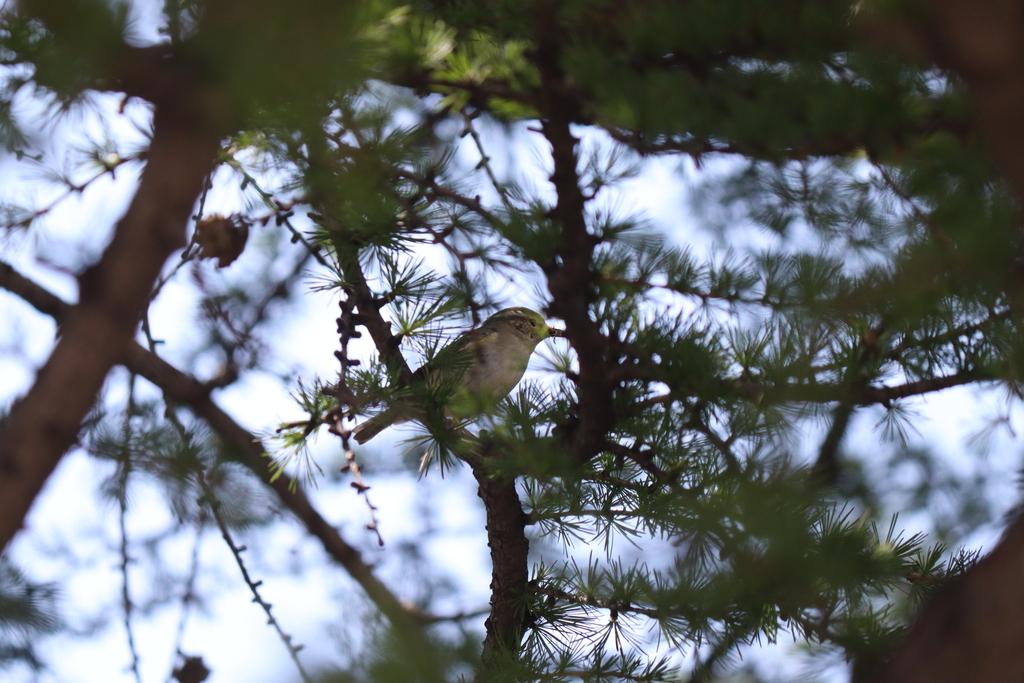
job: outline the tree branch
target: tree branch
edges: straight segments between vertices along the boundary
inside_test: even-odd
[[[150,292],[170,254],[185,245],[185,227],[208,172],[213,168],[221,135],[195,101],[200,95],[186,83],[174,89],[173,97],[157,103],[154,115],[154,133],[139,187],[124,217],[118,222],[113,239],[98,262],[79,276],[80,302],[64,321],[61,336],[29,392],[14,404],[0,428],[0,549],[6,546],[22,524],[33,502],[66,450],[74,444],[82,421],[91,408],[109,370],[122,358],[149,300]]]
[[[185,404],[199,417],[206,421],[217,434],[240,453],[242,463],[249,467],[264,483],[275,491],[282,502],[303,524],[311,535],[317,538],[328,554],[343,567],[363,589],[367,595],[396,626],[418,626],[419,614],[406,606],[374,575],[371,567],[363,561],[357,549],[347,543],[333,526],[322,517],[302,490],[298,488],[288,476],[283,474],[275,479],[264,456],[266,451],[258,439],[242,427],[209,398],[209,392],[202,383],[173,367],[138,344],[132,344],[125,359],[125,366],[160,387],[168,398]]]
[[[585,213],[586,199],[580,187],[576,149],[578,141],[572,134],[570,124],[577,118],[570,95],[572,88],[561,65],[561,48],[562,38],[556,6],[539,1],[534,7],[537,44],[535,59],[541,76],[540,101],[543,134],[552,148],[553,171],[550,178],[557,196],[557,202],[547,215],[561,227],[561,240],[554,258],[540,265],[548,279],[548,287],[553,299],[549,312],[565,321],[566,335],[579,358],[579,421],[571,437],[574,461],[582,463],[601,451],[606,430],[616,423],[612,398],[614,383],[610,375],[611,367],[606,355],[607,343],[597,323],[591,319],[589,307],[596,295],[594,284],[596,276],[591,267],[594,250],[600,240],[588,232]]]
[[[178,370],[152,352],[133,341],[121,360],[127,369],[145,378],[163,391],[166,398],[184,404],[197,416],[206,421],[224,442],[234,448],[240,456],[240,461],[252,470],[264,483],[275,491],[283,504],[301,521],[311,535],[317,538],[327,553],[350,574],[370,598],[393,623],[412,629],[433,619],[403,603],[375,576],[371,567],[363,561],[358,550],[346,542],[337,531],[319,513],[302,490],[296,487],[288,476],[283,474],[272,481],[273,474],[267,466],[264,447],[255,436],[239,425],[210,398],[209,388],[198,380]],[[75,308],[44,288],[26,278],[6,263],[0,262],[0,286],[22,298],[39,311],[52,317],[61,325]]]
[[[1024,562],[1024,518],[1019,517],[1008,529],[993,552],[950,583],[922,610],[908,635],[880,668],[872,683],[936,683],[970,681],[993,683],[1024,680],[1024,659],[1020,654],[1024,649],[1024,583],[1020,579],[1020,568]]]
[[[486,515],[486,527],[492,563],[491,598],[491,612],[485,623],[486,632],[481,660],[476,680],[480,683],[488,681],[500,659],[517,653],[528,623],[528,613],[526,607],[528,580],[528,558],[529,544],[525,531],[528,519],[522,508],[514,478],[497,478],[491,472],[486,457],[466,457],[478,484],[478,494],[484,503]]]
[[[358,310],[358,315],[353,316],[354,321],[368,330],[381,359],[389,369],[398,373],[400,382],[405,386],[412,382],[412,372],[399,348],[402,339],[391,332],[391,326],[380,313],[380,309],[385,302],[374,296],[358,259],[358,248],[354,245],[342,244],[342,228],[337,225],[332,225],[332,229],[340,236],[335,238],[337,259],[346,281],[346,289]]]
[[[844,401],[859,405],[884,404],[895,400],[988,380],[996,379],[980,370],[968,369],[949,375],[921,379],[894,386],[854,386],[838,384],[763,385],[744,380],[726,381],[737,395],[750,399],[776,402],[785,401],[817,403]]]

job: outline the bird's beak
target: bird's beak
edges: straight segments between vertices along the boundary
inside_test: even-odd
[[[566,331],[556,328],[548,328],[548,337],[559,337],[563,338],[567,337]]]

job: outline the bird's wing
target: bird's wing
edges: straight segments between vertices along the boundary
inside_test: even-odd
[[[415,373],[422,380],[436,372],[456,372],[460,374],[472,365],[476,354],[484,351],[497,341],[499,332],[495,329],[478,328],[463,333],[457,339],[441,350],[427,363]]]
[[[481,327],[464,333],[445,350],[451,349],[454,354],[468,348],[473,348],[474,350],[485,349],[495,342],[498,337],[498,330],[491,328],[490,329]]]

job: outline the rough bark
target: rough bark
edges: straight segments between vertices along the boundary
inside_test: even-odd
[[[529,545],[525,532],[527,518],[522,508],[514,479],[494,477],[482,459],[474,458],[469,461],[478,484],[478,494],[483,501],[486,513],[486,529],[492,564],[490,614],[486,621],[486,633],[477,681],[486,682],[501,658],[517,653],[527,626],[528,553]]]
[[[587,200],[581,187],[578,171],[577,139],[572,135],[571,124],[579,118],[571,95],[572,85],[562,67],[561,41],[556,5],[540,2],[534,8],[534,20],[537,42],[535,58],[541,80],[538,98],[543,134],[551,147],[553,169],[550,179],[557,196],[556,204],[548,211],[548,217],[556,223],[561,232],[561,240],[555,256],[542,265],[552,297],[550,312],[565,321],[566,335],[579,358],[579,419],[571,434],[571,448],[576,462],[583,463],[600,453],[606,431],[615,423],[613,394],[616,382],[612,379],[607,340],[591,316],[590,305],[596,298],[592,262],[594,251],[600,240],[588,230],[586,215]]]

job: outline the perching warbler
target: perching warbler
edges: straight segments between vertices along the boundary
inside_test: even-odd
[[[445,413],[451,417],[464,418],[486,412],[508,395],[521,379],[536,346],[545,338],[565,336],[563,331],[549,327],[539,313],[524,307],[502,309],[488,318],[477,328],[463,333],[414,373],[414,381],[420,383],[420,394],[426,389],[447,398]],[[407,398],[397,400],[381,413],[363,422],[354,429],[353,436],[362,445],[392,424],[423,418],[425,410]]]

